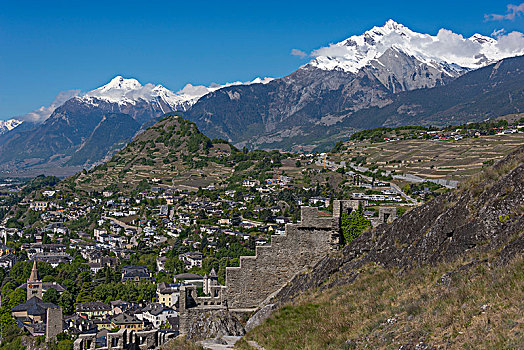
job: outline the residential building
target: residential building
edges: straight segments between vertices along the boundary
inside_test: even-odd
[[[186,252],[188,253],[181,254],[179,255],[179,259],[185,263],[187,268],[189,269],[196,266],[197,267],[202,267],[203,255],[201,252]]]
[[[100,301],[94,302],[89,302],[78,304],[76,307],[76,312],[78,315],[85,316],[87,319],[104,318],[107,316],[111,315],[112,310],[111,306],[107,304]]]
[[[142,265],[130,265],[128,266],[124,266],[122,270],[122,282],[125,282],[129,280],[137,283],[144,280],[149,281],[154,281],[151,271],[146,267]]]
[[[147,306],[143,309],[142,318],[148,321],[152,324],[154,328],[158,328],[163,324],[167,323],[168,318],[175,317],[177,316],[177,312],[175,310],[160,303],[152,303]]]
[[[138,331],[142,330],[144,327],[144,322],[133,315],[132,315],[125,312],[115,316],[111,319],[111,324],[112,328],[117,328]]]

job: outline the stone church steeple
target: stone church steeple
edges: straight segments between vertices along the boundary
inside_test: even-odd
[[[39,278],[38,273],[36,261],[34,261],[34,262],[30,277],[27,281],[27,300],[28,300],[33,297],[38,297],[36,298],[42,299],[42,282]]]

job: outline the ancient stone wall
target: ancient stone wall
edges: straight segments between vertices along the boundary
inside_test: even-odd
[[[143,350],[150,349],[157,349],[175,336],[171,333],[162,332],[156,329],[147,331],[136,331],[121,329],[114,333],[108,333],[105,346],[98,347],[96,343],[97,333],[81,334],[75,341],[73,345],[73,350],[114,350],[137,349]]]
[[[258,307],[265,299],[285,285],[294,275],[311,266],[330,251],[338,247],[340,240],[340,215],[343,210],[358,206],[358,202],[350,201],[334,201],[334,215],[330,217],[319,217],[318,208],[306,207],[301,207],[301,222],[297,224],[286,224],[286,235],[272,235],[270,245],[256,247],[256,256],[240,257],[240,267],[227,267],[226,272],[226,280],[225,299],[229,309],[249,309]]]

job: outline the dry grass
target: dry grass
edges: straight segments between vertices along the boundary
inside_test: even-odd
[[[353,284],[306,296],[294,304],[283,307],[264,323],[247,335],[246,340],[254,340],[266,349],[398,349],[402,345],[410,347],[424,344],[431,348],[454,349],[524,349],[524,260],[521,256],[506,267],[492,267],[487,263],[482,263],[463,269],[459,263],[442,265],[432,268],[416,269],[401,273],[369,265]],[[442,276],[448,271],[453,271],[445,283],[438,283]],[[240,348],[250,348],[245,341],[238,344]]]

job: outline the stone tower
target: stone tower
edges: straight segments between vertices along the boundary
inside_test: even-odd
[[[27,300],[28,300],[33,297],[38,297],[36,298],[42,299],[43,295],[42,290],[42,282],[39,278],[37,268],[36,261],[34,261],[34,262],[30,277],[27,281]]]
[[[47,309],[46,328],[46,341],[50,341],[51,339],[55,339],[57,335],[63,332],[63,316],[61,307],[50,307]]]

